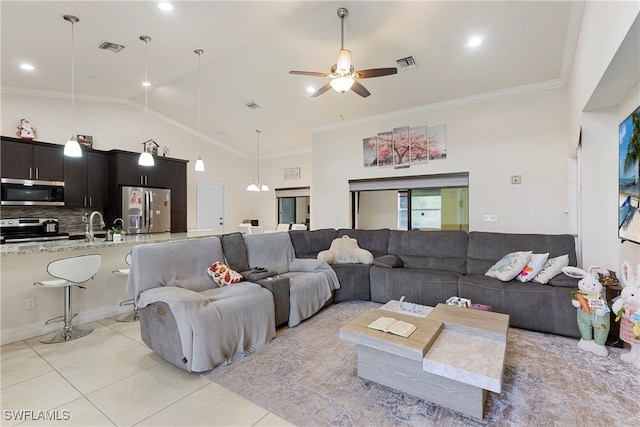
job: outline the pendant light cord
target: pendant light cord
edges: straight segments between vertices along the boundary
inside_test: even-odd
[[[256,130],[257,136],[257,184],[259,188],[260,186],[260,160],[260,154],[259,143],[261,130]]]

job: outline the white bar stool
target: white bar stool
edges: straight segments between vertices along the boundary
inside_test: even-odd
[[[101,262],[101,255],[85,255],[65,258],[51,262],[47,267],[48,273],[57,279],[35,282],[34,285],[40,285],[47,288],[65,288],[64,311],[64,315],[48,320],[44,324],[48,324],[60,317],[64,319],[64,326],[62,330],[46,336],[40,339],[40,342],[47,344],[63,342],[74,340],[85,336],[92,332],[92,328],[83,326],[72,326],[72,319],[73,317],[71,305],[71,286],[77,286],[85,288],[79,285],[93,278],[100,268]]]
[[[138,309],[133,298],[123,301],[118,305],[122,306],[133,305],[133,309],[131,312],[120,315],[116,317],[116,321],[121,322],[130,322],[139,320]],[[130,268],[122,268],[120,269],[116,269],[111,272],[114,274],[120,275],[128,277]],[[125,260],[126,263],[129,267],[131,264],[131,254],[130,252],[126,255]]]

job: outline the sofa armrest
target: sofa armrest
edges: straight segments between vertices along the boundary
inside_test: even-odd
[[[288,277],[279,276],[271,277],[260,280],[252,281],[258,284],[270,291],[273,295],[275,310],[275,325],[277,326],[288,321],[290,309],[290,280]]]
[[[279,272],[272,270],[265,270],[267,269],[256,270],[255,268],[250,270],[244,271],[240,274],[243,276],[244,280],[256,283],[260,280],[263,280],[272,277],[277,276]]]
[[[399,257],[395,255],[390,254],[378,257],[373,260],[373,265],[380,267],[387,268],[400,268],[404,266],[403,261]]]
[[[136,302],[137,307],[142,308],[155,302],[163,302],[167,303],[171,306],[179,305],[184,306],[190,305],[197,306],[202,306],[209,303],[209,299],[198,292],[183,288],[174,286],[164,286],[161,287],[149,289],[139,294],[138,300]]]

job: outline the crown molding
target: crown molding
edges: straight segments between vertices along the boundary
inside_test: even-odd
[[[39,90],[15,87],[2,86],[0,89],[0,93],[24,96],[40,97],[45,98],[61,99],[70,100],[71,96],[69,93],[61,92]],[[109,103],[116,104],[125,104],[129,103],[129,100],[122,98],[118,98],[102,97],[86,95],[76,93],[74,96],[74,100]]]
[[[559,88],[567,86],[563,79],[555,79],[538,83],[527,85],[466,97],[454,99],[407,109],[370,116],[365,118],[336,123],[324,126],[316,127],[309,130],[312,134],[340,129],[392,119],[415,115],[430,112],[443,110],[500,99]]]

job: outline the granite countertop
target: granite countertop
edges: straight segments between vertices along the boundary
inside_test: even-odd
[[[161,233],[128,235],[124,235],[124,239],[120,242],[107,241],[103,238],[97,238],[92,242],[87,242],[81,239],[77,240],[72,239],[44,242],[30,242],[0,245],[0,256],[33,254],[49,252],[62,252],[79,250],[97,248],[107,248],[121,246],[133,246],[138,244],[155,243],[167,241],[188,239],[206,237],[215,235],[218,233],[202,231],[197,231],[182,233]]]

